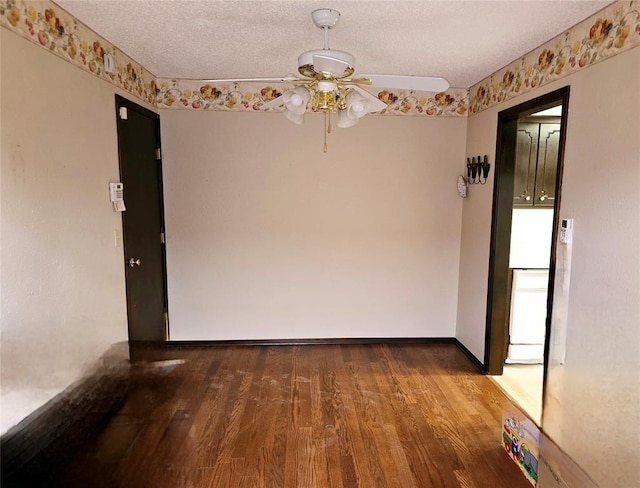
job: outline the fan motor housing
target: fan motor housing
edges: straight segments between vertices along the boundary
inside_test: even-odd
[[[315,71],[314,67],[313,56],[317,55],[328,56],[344,62],[348,64],[348,67],[341,73],[330,73],[336,78],[342,78],[350,76],[355,72],[355,57],[349,53],[342,51],[327,49],[321,49],[319,50],[313,50],[302,53],[298,58],[298,72],[303,76],[311,78],[316,78],[322,74]]]

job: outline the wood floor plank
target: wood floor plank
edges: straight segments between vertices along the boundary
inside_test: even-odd
[[[231,466],[231,462],[218,462],[213,469],[210,483],[208,488],[225,488],[230,487]]]
[[[255,417],[247,419],[252,425],[253,435],[246,441],[250,444],[246,446],[246,458],[253,461],[250,467],[258,478],[258,487],[284,486],[284,462],[287,446],[287,432],[289,424],[289,399],[290,379],[293,361],[293,348],[288,345],[280,348],[268,348],[264,370],[259,382],[259,388],[256,399],[261,408],[254,410]]]
[[[388,462],[384,463],[383,468],[385,471],[389,487],[406,488],[416,488],[418,486],[411,470],[403,448],[398,437],[396,429],[394,425],[385,425],[377,432],[379,441],[380,450]]]
[[[247,439],[250,434],[249,430],[250,426],[245,419],[246,409],[251,409],[256,407],[251,400],[251,391],[253,386],[254,376],[251,374],[240,374],[241,380],[237,392],[237,397],[231,408],[227,413],[227,420],[225,424],[224,435],[221,439],[217,447],[218,451],[217,457],[217,461],[222,462],[227,462],[234,458],[244,458],[245,451],[247,444]]]
[[[366,386],[363,389],[361,369],[366,368],[369,358],[360,356],[361,351],[359,345],[349,350],[349,362],[340,377],[344,417],[340,424],[342,429],[346,430],[345,440],[349,443],[346,449],[352,459],[358,486],[373,487],[384,486],[384,476],[380,464],[380,460],[373,436],[372,427],[375,423],[375,415],[373,411]]]
[[[442,488],[529,488],[528,482],[500,447],[501,414],[516,411],[511,402],[453,345],[382,344],[364,345],[331,345],[184,347],[161,351],[158,358],[184,361],[158,370],[149,349],[144,352],[145,362],[136,369],[136,377],[123,405],[98,438],[89,439],[84,453],[78,456],[60,487],[106,486],[222,488],[353,488],[397,487]]]
[[[230,373],[236,371],[236,356],[234,348],[216,348],[211,351],[212,359],[212,364],[207,370],[207,380],[208,389],[197,412],[194,422],[198,429],[195,433],[195,450],[188,453],[192,456],[196,452],[200,467],[229,468],[228,463],[219,462],[218,457],[220,453],[220,444],[223,440],[229,424],[229,415],[222,417],[213,413],[223,408],[228,414],[237,402],[238,391],[244,376]]]

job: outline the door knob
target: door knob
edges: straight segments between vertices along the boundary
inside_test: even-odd
[[[141,265],[141,261],[138,257],[138,259],[130,258],[128,262],[130,267],[140,266]]]

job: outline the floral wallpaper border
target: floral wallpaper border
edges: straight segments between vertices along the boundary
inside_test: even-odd
[[[136,97],[159,108],[170,109],[238,111],[261,112],[264,103],[280,95],[293,85],[285,83],[268,85],[256,83],[225,83],[214,85],[198,80],[171,79],[157,78],[145,68],[51,1],[33,0],[0,0],[0,25],[12,31],[73,64],[127,91]],[[592,16],[476,84],[469,89],[451,89],[441,93],[430,93],[407,90],[368,90],[389,106],[379,114],[390,115],[437,116],[468,116],[520,95],[640,45],[640,0],[618,0]],[[106,73],[104,65],[104,54],[111,54],[116,69],[111,73]]]
[[[127,91],[139,99],[156,106],[156,85],[155,76],[112,44],[93,31],[53,2],[24,0],[0,0],[0,25],[12,31],[71,63]],[[106,73],[104,65],[104,54],[110,54],[114,62],[114,69],[112,73]]]
[[[470,114],[478,113],[490,107],[567,76],[632,48],[640,46],[640,2],[636,0],[619,0],[560,35],[551,40],[471,87],[469,91],[470,105]]]
[[[172,79],[158,79],[158,107],[172,109],[241,111],[260,112],[263,104],[280,96],[285,91],[293,87],[290,83],[263,84],[248,82],[222,83],[214,85],[196,80]],[[367,87],[368,91],[388,105],[380,114],[391,115],[466,116],[468,108],[468,91],[464,89],[451,89],[441,93],[431,93],[408,90],[373,90]],[[282,107],[269,110],[270,111],[283,111]]]

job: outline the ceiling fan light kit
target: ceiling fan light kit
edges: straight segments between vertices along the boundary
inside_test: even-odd
[[[324,32],[324,49],[306,51],[298,57],[298,71],[300,78],[290,76],[272,79],[274,81],[289,81],[298,86],[286,91],[279,97],[262,105],[263,110],[284,106],[284,115],[295,124],[302,124],[307,107],[314,112],[323,112],[325,118],[324,141],[323,151],[327,152],[326,135],[331,132],[331,114],[338,114],[337,126],[341,128],[354,126],[364,115],[385,110],[388,105],[357,85],[367,85],[388,88],[403,88],[425,91],[445,91],[450,84],[442,78],[394,75],[369,75],[353,76],[355,71],[355,57],[347,52],[329,49],[328,31],[336,26],[341,14],[336,10],[324,8],[313,11],[311,15],[314,24]]]
[[[289,112],[300,115],[304,114],[310,97],[310,94],[306,87],[302,86],[286,91],[282,96],[284,104]]]
[[[285,117],[292,122],[298,125],[302,125],[304,121],[304,115],[302,114],[297,114],[288,110],[284,112]]]
[[[356,124],[360,120],[357,118],[353,118],[348,116],[348,110],[339,110],[338,115],[338,119],[337,123],[338,127],[342,128],[346,128],[351,127]]]

